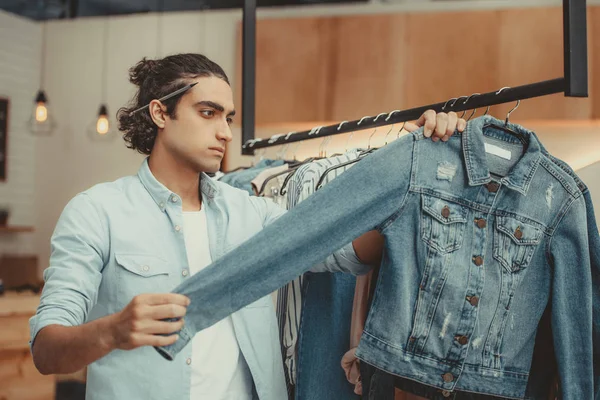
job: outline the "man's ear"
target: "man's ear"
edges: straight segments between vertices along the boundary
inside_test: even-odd
[[[167,110],[165,106],[161,102],[157,100],[152,100],[149,105],[149,112],[152,119],[155,124],[160,128],[164,128],[165,124],[165,115]]]

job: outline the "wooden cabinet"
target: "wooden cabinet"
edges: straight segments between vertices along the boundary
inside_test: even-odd
[[[257,54],[256,121],[258,125],[283,122],[338,121],[354,119],[396,109],[404,109],[447,100],[452,97],[496,90],[506,86],[516,86],[563,76],[563,27],[561,6],[496,10],[313,17],[286,19],[259,19],[257,25]],[[524,101],[513,117],[521,119],[583,119],[600,118],[600,79],[594,80],[593,70],[600,70],[600,30],[600,6],[590,7],[588,11],[588,38],[590,77],[590,99],[565,98],[562,94]],[[515,105],[507,104],[492,109],[493,114],[501,117]],[[238,83],[241,83],[241,34],[238,49]],[[241,84],[236,88],[237,104],[241,105]]]
[[[8,293],[0,297],[0,400],[53,400],[55,393],[55,377],[41,375],[34,366],[28,343],[29,339],[29,318],[34,315],[39,301],[39,296],[27,295],[17,295]]]

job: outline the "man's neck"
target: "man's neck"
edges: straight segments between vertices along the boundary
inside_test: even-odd
[[[170,158],[167,154],[153,154],[148,159],[150,171],[157,180],[171,191],[179,195],[182,201],[183,211],[197,211],[200,209],[202,200],[199,193],[200,176],[196,171],[192,170]]]

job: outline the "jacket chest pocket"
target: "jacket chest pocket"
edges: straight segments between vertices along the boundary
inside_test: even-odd
[[[465,228],[469,211],[467,207],[438,198],[422,194],[421,232],[423,241],[431,247],[441,253],[449,253],[458,250],[462,245]]]
[[[117,282],[118,290],[118,301],[124,304],[128,304],[135,295],[146,293],[158,293],[167,292],[172,289],[170,284],[169,275],[169,266],[167,262],[159,257],[150,255],[133,254],[115,253]]]
[[[510,272],[517,272],[524,269],[528,266],[541,239],[542,233],[541,229],[512,217],[498,216],[496,219],[496,228],[494,234],[494,258],[503,265],[505,269]]]

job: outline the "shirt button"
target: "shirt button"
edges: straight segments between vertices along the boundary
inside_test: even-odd
[[[145,265],[142,267],[142,270],[146,272],[149,271],[150,267],[149,269],[149,266]]]
[[[482,229],[486,228],[487,224],[485,219],[476,219],[477,226],[481,229]]]
[[[465,336],[457,336],[456,339],[459,344],[463,346],[467,344],[468,342],[468,338]]]
[[[450,215],[450,208],[448,206],[444,206],[441,212],[441,214],[444,218],[448,218]]]
[[[184,277],[188,275],[188,270],[186,269],[185,268],[182,272],[182,274]]]
[[[476,256],[478,257],[474,257],[473,260],[476,266],[481,266],[483,263],[483,258],[480,256]]]
[[[171,200],[174,204],[175,203],[178,201],[178,197],[174,195],[172,197],[171,195]]]
[[[453,381],[454,379],[454,378],[453,374],[449,373],[446,373],[442,375],[444,382],[449,383]]]
[[[191,358],[189,358],[186,360],[186,364],[189,365],[190,365],[192,361]]]
[[[518,228],[515,230],[514,236],[519,240],[521,239],[523,235],[521,230],[520,227],[516,227]]]
[[[162,201],[159,205],[160,208],[163,209],[165,208],[165,203],[163,202]]]
[[[466,298],[469,303],[474,307],[478,306],[479,300],[480,299],[476,296],[467,296]]]
[[[443,390],[442,393],[443,397],[447,398],[451,396],[451,392],[447,391],[448,390]]]
[[[486,185],[487,190],[491,193],[495,193],[498,191],[499,187],[499,186],[497,183],[493,182]]]
[[[177,226],[176,224],[175,229],[178,233],[181,229],[182,228],[178,225]]]

